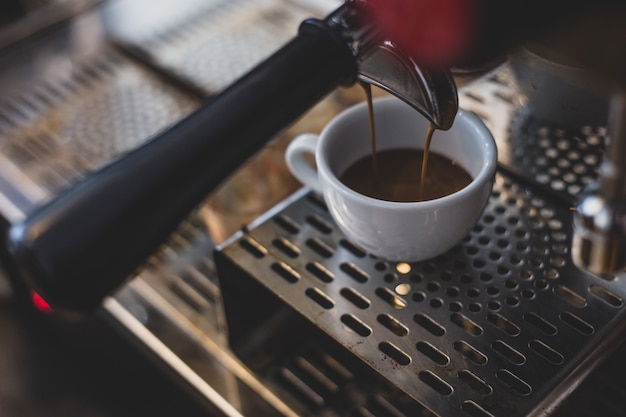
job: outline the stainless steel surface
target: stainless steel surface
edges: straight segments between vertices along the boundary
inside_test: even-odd
[[[585,183],[595,178],[604,142],[588,128],[576,133],[530,122],[516,94],[516,86],[506,66],[461,92],[461,106],[477,112],[494,131],[501,152],[503,171],[499,174],[492,198],[479,224],[461,245],[439,258],[416,265],[392,264],[372,258],[345,240],[335,227],[322,204],[304,194],[294,197],[219,249],[226,261],[224,282],[238,276],[242,283],[225,287],[230,291],[246,292],[248,285],[255,290],[254,298],[267,299],[259,294],[260,288],[273,295],[267,298],[290,309],[331,338],[335,343],[436,415],[543,415],[552,413],[586,374],[620,343],[623,331],[623,276],[608,283],[576,268],[570,260],[571,219],[569,205]],[[231,319],[231,332],[238,334],[233,344],[247,346],[255,342],[245,337],[256,329],[243,320]],[[533,158],[515,148],[532,146],[536,140],[543,158]],[[317,407],[325,411],[333,404],[319,389]],[[276,357],[258,372],[265,375],[284,358]],[[274,319],[270,311],[267,322],[256,323],[266,333]],[[250,364],[257,364],[258,358],[250,355]],[[510,177],[507,171],[523,174]],[[246,346],[241,353],[256,349]]]
[[[476,112],[485,122],[496,138],[501,166],[525,181],[529,181],[535,188],[543,190],[566,204],[573,204],[576,198],[587,185],[596,179],[598,169],[603,157],[606,138],[606,125],[591,125],[585,124],[572,128],[544,121],[540,114],[535,114],[527,105],[509,65],[505,64],[497,70],[461,90],[460,106]]]
[[[217,92],[292,36],[299,22],[312,12],[296,2],[278,12],[277,1],[261,3],[245,1],[200,3],[190,0],[163,8],[171,13],[138,16],[136,24],[127,15],[147,6],[140,1],[121,0],[106,3],[97,11],[82,14],[57,33],[43,38],[45,50],[33,70],[31,55],[9,54],[6,60],[15,61],[15,72],[10,64],[4,70],[2,80],[7,93],[0,101],[0,152],[4,199],[0,198],[4,215],[15,220],[71,183],[125,151],[138,146],[198,107],[201,102]],[[24,49],[43,46],[38,42],[24,45]]]
[[[72,18],[86,11],[98,4],[102,0],[35,0],[31,1],[12,1],[17,4],[20,10],[17,16],[5,21],[6,16],[2,16],[0,28],[0,48],[9,47],[17,42],[21,41],[30,36],[32,36],[51,26]]]
[[[448,130],[452,125],[458,110],[458,101],[456,84],[451,74],[445,69],[436,70],[422,68],[415,62],[401,53],[392,43],[384,43],[378,47],[359,63],[359,80],[382,89],[398,97],[419,111],[439,129]]]
[[[626,200],[626,175],[624,168],[626,161],[626,105],[624,93],[615,93],[612,103],[608,127],[608,144],[605,155],[600,166],[597,182],[584,193],[576,207],[572,248],[573,259],[576,265],[597,275],[610,279],[617,273],[626,269],[626,213],[624,207]]]
[[[4,92],[0,114],[0,146],[2,150],[0,208],[3,219],[9,223],[23,217],[36,205],[55,196],[60,190],[128,149],[138,146],[195,108],[207,94],[166,66],[129,54],[128,45],[119,43],[119,36],[110,37],[104,21],[121,16],[112,12],[108,7],[81,15],[40,39],[27,40],[1,57],[11,65],[3,66],[0,79]],[[182,383],[191,398],[199,398],[208,415],[237,415],[261,412],[265,415],[296,415],[259,382],[232,354],[224,343],[226,331],[220,324],[220,294],[211,270],[211,239],[202,224],[192,222],[193,226],[184,227],[151,261],[149,266],[103,306],[101,315],[160,365],[166,368],[174,380]],[[215,74],[219,78],[239,66],[231,62],[251,59],[245,51],[235,50],[232,55],[221,58],[222,69]],[[198,18],[197,1],[177,2],[176,9],[184,16]],[[138,28],[148,34],[163,21],[147,19]],[[112,4],[116,13],[123,13],[134,1],[120,1]],[[222,30],[229,24],[238,27],[240,15],[234,13],[223,23]],[[39,48],[44,52],[33,67],[32,51]],[[221,7],[228,10],[229,2],[222,2]],[[199,251],[203,254],[198,258],[191,255]],[[200,10],[208,15],[216,10]],[[305,13],[300,4],[295,10]],[[160,18],[172,19],[172,14]]]
[[[115,326],[126,330],[131,341],[137,342],[152,356],[168,368],[190,393],[216,415],[232,416],[249,415],[278,416],[297,416],[286,404],[258,380],[229,349],[226,338],[227,332],[220,291],[211,254],[213,244],[198,216],[191,216],[189,221],[154,255],[146,269],[113,297],[105,301],[102,312]]]
[[[186,80],[207,94],[215,94],[242,75],[294,36],[301,21],[309,17],[323,17],[322,12],[305,7],[298,1],[270,0],[255,1],[247,0],[226,1],[218,0],[205,1],[189,0],[181,8],[172,4],[162,6],[166,12],[157,16],[137,30],[132,20],[124,17],[127,8],[113,6],[107,13],[112,23],[113,37],[120,43],[141,51],[145,58],[176,76]],[[139,0],[139,7],[147,2]]]
[[[162,18],[165,28],[159,27],[150,28],[143,31],[129,30],[123,23],[115,25],[114,32],[120,43],[140,52],[141,56],[208,94],[214,94],[242,75],[294,36],[302,20],[312,17],[325,17],[330,26],[339,28],[347,42],[354,45],[354,54],[359,57],[359,74],[363,81],[383,88],[402,99],[417,109],[439,126],[445,129],[450,127],[457,109],[456,87],[449,73],[445,70],[433,71],[419,67],[392,44],[382,44],[369,27],[358,26],[350,8],[339,8],[327,17],[333,5],[337,8],[341,3],[323,3],[319,11],[305,2],[289,1],[286,8],[284,0],[267,0],[252,2],[248,0],[236,0],[225,7],[224,2],[216,1],[198,4],[199,14],[182,25],[173,26],[169,18]],[[119,13],[113,8],[110,14],[116,18]]]
[[[94,53],[68,64],[70,72],[63,72],[58,76],[48,78],[15,96],[10,96],[0,102],[1,165],[2,179],[6,188],[4,194],[10,196],[3,210],[6,217],[14,220],[57,193],[62,189],[123,152],[139,145],[184,116],[199,104],[199,100],[163,82],[159,77],[133,62],[110,46],[105,44]]]
[[[575,128],[585,125],[606,125],[610,95],[605,81],[588,70],[576,66],[545,45],[529,43],[518,48],[511,53],[510,59],[512,71],[519,88],[520,98],[525,101],[526,108],[547,123],[566,127]]]
[[[463,416],[515,415],[620,416],[624,408],[620,379],[626,365],[622,359],[624,275],[607,282],[574,268],[570,258],[570,207],[586,184],[594,180],[604,153],[606,126],[582,126],[572,129],[549,125],[526,109],[508,65],[460,89],[459,104],[479,114],[497,138],[501,168],[491,201],[478,225],[459,246],[438,259],[413,265],[392,264],[369,257],[344,239],[317,201],[304,189],[274,208],[219,248],[220,255],[244,270],[220,274],[213,264],[213,243],[196,212],[150,261],[144,270],[105,302],[100,314],[165,369],[213,415],[340,416],[458,415]],[[294,32],[297,21],[309,11],[302,3],[257,2],[179,1],[161,16],[149,16],[132,31],[133,20],[123,19],[125,6],[142,10],[141,1],[119,1],[70,25],[72,35],[62,34],[63,48],[45,48],[46,62],[23,72],[3,67],[3,85],[14,84],[0,104],[0,215],[9,222],[127,149],[136,147],[195,108],[202,101]],[[116,23],[111,39],[99,32],[105,20]],[[262,291],[248,295],[240,283],[258,285]],[[237,298],[248,296],[255,302],[237,305]],[[90,34],[77,43],[76,33]],[[226,33],[233,40],[220,43]]]
[[[324,21],[328,26],[334,28],[352,49],[358,65],[358,77],[361,82],[378,87],[396,96],[420,112],[439,129],[448,130],[451,126],[458,109],[457,90],[452,76],[446,68],[437,69],[421,67],[409,56],[392,42],[381,38],[375,27],[360,15],[347,3],[327,16]]]
[[[572,242],[572,255],[575,265],[608,279],[626,267],[626,231],[624,227],[624,205],[626,198],[623,168],[625,155],[626,131],[624,127],[624,93],[621,85],[610,85],[607,80],[584,68],[576,67],[558,57],[560,52],[532,44],[512,55],[512,68],[527,112],[544,124],[575,130],[584,125],[607,126],[607,131],[602,133],[607,143],[603,156],[598,156],[599,173],[596,184],[582,184],[588,189],[579,196],[573,212],[575,230]],[[562,160],[566,169],[575,159],[569,146],[567,158]],[[581,149],[583,155],[591,157],[585,149]],[[572,176],[562,178],[571,183]],[[577,164],[578,173],[583,173]],[[580,184],[571,186],[580,188]]]
[[[620,279],[607,284],[576,269],[568,260],[569,223],[566,209],[556,207],[506,176],[499,175],[493,195],[482,219],[465,241],[444,256],[419,264],[394,264],[375,259],[351,245],[337,230],[325,210],[305,196],[291,202],[288,206],[223,249],[223,255],[282,302],[330,336],[333,340],[426,408],[437,415],[540,415],[556,406],[566,390],[577,384],[585,369],[614,348],[623,329],[623,309],[624,289]],[[239,290],[245,293],[249,281],[242,280]],[[260,326],[266,333],[272,327],[262,322]],[[231,275],[223,280],[235,279],[231,269],[223,269]]]
[[[4,416],[43,417],[129,417],[143,415],[163,417],[181,415],[197,417],[215,415],[210,413],[180,387],[170,373],[159,367],[146,354],[144,350],[131,345],[112,328],[95,318],[82,322],[67,323],[52,316],[38,314],[18,303],[10,291],[5,291],[6,278],[2,272],[0,279],[0,332],[2,339],[0,351],[0,414]]]

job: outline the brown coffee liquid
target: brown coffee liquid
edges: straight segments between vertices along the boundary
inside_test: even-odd
[[[412,202],[436,199],[455,192],[465,187],[471,182],[472,178],[464,169],[448,158],[430,151],[430,145],[436,128],[431,122],[427,132],[423,151],[416,149],[394,149],[377,152],[371,85],[359,80],[359,85],[364,89],[368,105],[368,112],[370,133],[371,153],[350,166],[340,179],[347,186],[362,194],[383,200],[402,202]]]
[[[374,174],[374,178],[378,177],[377,176],[377,165],[376,150],[377,148],[376,141],[375,122],[373,110],[373,103],[371,85],[359,80],[358,83],[363,88],[365,93],[368,106],[368,113],[370,136],[370,143],[372,159],[372,169]]]
[[[420,186],[423,178],[421,174],[424,160],[424,151],[416,149],[391,149],[377,152],[378,172],[376,176],[372,170],[372,156],[368,155],[353,163],[339,179],[350,188],[364,195],[383,200],[401,202],[412,202],[436,199],[455,192],[467,186],[472,180],[466,170],[448,158],[431,151],[428,155],[428,174],[424,179],[424,189],[420,192]]]
[[[418,196],[419,201],[424,200],[424,190],[426,186],[427,171],[428,167],[428,163],[430,151],[430,146],[434,132],[436,129],[434,125],[430,122],[425,141],[421,170],[420,173],[419,189]]]

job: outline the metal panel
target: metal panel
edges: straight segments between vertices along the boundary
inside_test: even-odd
[[[499,146],[501,166],[489,204],[471,233],[457,246],[440,257],[416,264],[392,263],[370,256],[347,240],[335,226],[321,199],[304,191],[252,224],[248,230],[219,248],[219,264],[231,265],[226,271],[244,276],[241,287],[224,284],[225,300],[230,300],[227,291],[245,291],[250,281],[258,281],[260,287],[274,295],[273,299],[318,328],[356,359],[436,415],[503,416],[543,415],[553,412],[560,403],[580,382],[581,378],[617,346],[623,332],[624,276],[607,282],[573,267],[569,254],[571,227],[570,204],[586,183],[594,179],[604,144],[604,127],[585,127],[576,132],[535,122],[525,114],[507,67],[503,67],[461,91],[461,106],[478,113],[493,131]],[[232,326],[250,326],[243,317],[230,319],[234,346],[251,343]],[[266,331],[272,331],[270,324],[256,323]],[[222,283],[234,277],[220,275]],[[326,408],[331,403],[319,400]]]

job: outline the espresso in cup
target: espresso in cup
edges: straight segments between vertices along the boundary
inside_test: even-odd
[[[367,103],[361,103],[344,111],[330,122],[320,134],[309,133],[298,136],[287,148],[286,157],[287,165],[294,176],[324,198],[330,214],[338,227],[348,238],[371,254],[392,261],[419,261],[439,255],[461,241],[474,225],[483,211],[491,192],[496,168],[497,150],[491,133],[477,116],[461,109],[457,114],[453,126],[447,131],[437,131],[429,149],[427,178],[450,176],[450,171],[455,166],[467,171],[471,181],[457,191],[444,190],[441,197],[416,201],[402,201],[398,196],[390,199],[368,196],[366,192],[355,190],[356,186],[343,183],[343,177],[364,158],[362,173],[372,169],[367,159],[376,156],[378,166],[382,168],[389,152],[389,165],[400,166],[399,159],[408,157],[414,176],[409,188],[420,190],[421,153],[425,148],[429,122],[413,108],[395,97],[386,97],[373,100],[377,148],[373,151],[367,138],[369,137]],[[450,161],[441,168],[433,168],[439,156]],[[367,175],[361,175],[357,166],[356,180],[361,181]],[[315,166],[310,166],[309,157],[315,155]],[[445,187],[449,187],[448,180],[444,180]]]
[[[455,192],[466,186],[472,181],[472,177],[456,161],[439,154],[430,152],[430,146],[436,127],[431,123],[428,127],[423,150],[409,148],[391,149],[378,153],[377,148],[374,110],[373,105],[372,86],[364,82],[358,82],[366,94],[369,122],[371,154],[356,161],[340,176],[341,181],[350,188],[366,196],[387,201],[402,202],[416,202],[436,199]]]
[[[407,148],[378,151],[375,156],[367,155],[353,163],[340,177],[341,182],[358,193],[381,200],[401,202],[416,202],[437,199],[460,190],[471,182],[472,178],[464,168],[449,158],[434,152],[428,152],[427,158],[424,157],[424,150]],[[427,160],[427,170],[422,170],[423,162]],[[425,174],[423,184],[421,177]]]

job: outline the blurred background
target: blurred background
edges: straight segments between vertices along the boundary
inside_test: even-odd
[[[369,265],[373,284],[372,300],[388,307],[377,286],[407,284],[415,292],[406,296],[410,304],[449,325],[449,334],[462,331],[449,321],[450,310],[475,318],[492,317],[484,326],[489,337],[503,338],[533,359],[528,367],[508,363],[519,358],[509,350],[495,352],[489,338],[482,341],[491,361],[524,373],[550,401],[572,394],[559,410],[545,410],[559,416],[622,416],[626,407],[622,338],[623,290],[619,281],[603,283],[571,266],[567,244],[572,200],[593,180],[602,157],[606,130],[606,95],[570,95],[588,84],[576,77],[573,89],[560,64],[554,66],[527,48],[479,80],[473,79],[459,95],[461,106],[477,113],[494,133],[500,153],[500,168],[491,202],[482,221],[449,257],[413,266],[419,274],[401,274],[392,266],[372,259],[348,244],[324,217],[318,201],[298,193],[300,186],[288,172],[283,161],[284,148],[298,133],[317,132],[339,111],[365,98],[361,88],[338,88],[275,138],[216,189],[128,283],[105,302],[95,316],[80,321],[57,318],[19,278],[4,246],[0,244],[0,415],[32,417],[195,416],[383,416],[416,415],[412,403],[404,415],[399,408],[407,397],[383,380],[360,378],[359,370],[367,366],[322,355],[320,363],[299,355],[300,341],[334,352],[336,347],[288,314],[264,317],[255,297],[229,318],[260,323],[261,331],[243,327],[236,356],[231,349],[213,250],[236,233],[252,230],[272,248],[274,236],[301,230],[315,235],[301,246],[321,263],[335,249],[344,264]],[[0,5],[0,226],[2,231],[85,176],[129,150],[137,148],[185,117],[294,36],[302,19],[325,16],[343,2],[333,0],[3,0]],[[477,395],[497,408],[507,395],[531,403],[536,397],[513,394],[486,366],[471,368],[495,385],[498,395]],[[523,323],[525,333],[548,359],[536,357],[522,337],[502,336],[504,318]],[[519,317],[524,307],[559,324],[560,342],[541,318],[530,325]],[[287,213],[268,220],[267,213],[287,198]],[[260,251],[245,235],[234,250]],[[561,320],[559,313],[574,310],[587,320]],[[310,245],[318,236],[339,241],[336,245]],[[595,365],[615,351],[610,360],[587,375],[585,365]],[[492,415],[471,406],[466,414],[482,417]],[[563,98],[556,114],[546,98]],[[558,342],[565,355],[549,349]],[[314,213],[299,213],[303,204]],[[470,389],[460,381],[457,392]],[[406,326],[416,324],[411,314]],[[225,288],[237,299],[237,290]]]
[[[300,20],[310,16],[323,16],[340,2],[331,0],[324,1],[108,0],[5,0],[0,5],[0,154],[2,223],[5,227],[82,176],[153,136],[186,115],[295,34]],[[12,273],[11,266],[6,264],[0,276],[0,416],[67,416],[205,416],[214,414],[179,385],[173,377],[101,316],[70,322],[34,307],[30,291]],[[223,239],[299,186],[284,170],[282,148],[288,139],[282,137],[247,165],[200,209],[215,241]],[[312,124],[321,127],[339,106],[330,101],[321,105]],[[259,172],[275,172],[268,185],[259,181]],[[312,129],[310,124],[296,129]]]

